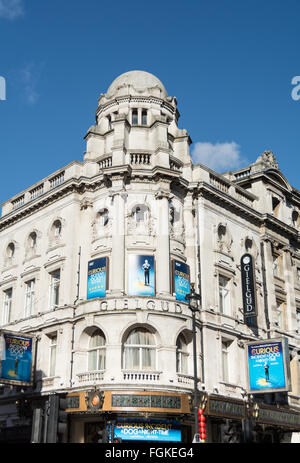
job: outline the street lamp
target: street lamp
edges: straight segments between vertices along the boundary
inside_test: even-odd
[[[197,360],[196,353],[197,355],[196,344],[196,320],[195,315],[198,310],[198,301],[201,301],[201,296],[195,292],[194,283],[191,283],[190,293],[186,295],[186,298],[189,302],[189,308],[192,313],[192,320],[193,338],[193,342],[194,378],[194,408],[195,430],[195,434],[197,433],[198,423],[198,409],[197,405],[198,399],[198,389],[197,382],[198,384],[197,369]]]

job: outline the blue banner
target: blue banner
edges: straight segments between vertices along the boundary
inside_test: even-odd
[[[151,296],[155,296],[155,275],[154,260],[154,256],[144,255],[132,255],[132,254],[128,256],[128,295]]]
[[[176,300],[187,302],[186,295],[190,293],[190,267],[186,264],[182,262],[174,260],[173,267],[174,288],[174,292],[176,295]]]
[[[20,383],[21,384],[26,383],[31,384],[32,380],[33,344],[33,338],[28,336],[22,336],[11,333],[4,332],[2,335],[3,344],[2,348],[1,369],[0,380],[11,382],[16,384]]]
[[[258,343],[248,345],[248,350],[249,388],[250,392],[271,392],[281,390],[287,390],[288,386],[286,383],[285,364],[285,353],[283,349],[283,341],[278,340],[274,341],[270,340],[268,342]]]
[[[115,425],[114,436],[116,438],[120,438],[124,441],[145,441],[168,442],[181,442],[181,429],[174,427],[175,425],[167,421],[155,422],[156,421],[150,422],[133,421],[127,420],[129,421],[119,422]]]
[[[108,268],[107,265],[107,257],[102,257],[104,258],[99,258],[92,261],[89,261],[88,266],[88,270],[87,293],[87,299],[97,298],[98,297],[105,297],[106,293]]]

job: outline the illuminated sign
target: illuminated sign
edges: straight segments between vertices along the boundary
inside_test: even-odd
[[[245,317],[252,317],[257,315],[256,304],[256,296],[255,283],[253,257],[249,254],[244,254],[241,259],[241,276],[242,282],[243,304],[243,312]]]
[[[90,299],[100,297],[105,297],[108,286],[108,257],[101,257],[103,258],[96,259],[88,262],[88,270],[87,293],[87,299]]]
[[[276,339],[272,339],[262,342],[256,342],[247,343],[247,355],[248,377],[248,388],[250,393],[261,393],[287,391],[290,389],[290,375],[288,353],[288,344],[286,338],[280,338]]]
[[[128,257],[128,295],[149,296],[155,296],[155,270],[154,257],[150,255],[136,255],[130,254]]]
[[[1,357],[0,382],[2,383],[29,386],[33,384],[34,355],[35,353],[35,340],[34,336],[28,335],[20,335],[17,333],[5,331],[1,331],[0,335],[1,343]]]
[[[138,420],[125,420],[127,421],[117,422],[114,431],[114,438],[120,438],[124,441],[129,440],[139,441],[176,442],[181,442],[181,431],[178,423],[165,420],[145,422]]]
[[[186,295],[190,293],[190,267],[186,264],[180,261],[174,260],[173,263],[173,291],[176,296],[176,300],[187,302]]]

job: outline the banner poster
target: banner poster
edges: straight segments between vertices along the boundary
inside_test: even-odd
[[[1,331],[0,335],[1,343],[1,359],[0,382],[9,384],[22,385],[32,385],[33,381],[34,354],[35,348],[35,338],[30,335],[21,335],[11,332]]]
[[[105,297],[108,284],[108,257],[103,257],[88,262],[88,270],[87,293],[87,299],[89,299],[101,297]]]
[[[128,295],[149,296],[155,296],[155,267],[154,256],[148,255],[136,255],[130,254],[128,257]]]
[[[144,422],[138,419],[134,420],[126,420],[117,422],[114,431],[114,438],[120,438],[124,441],[145,441],[168,442],[181,442],[181,434],[180,425],[167,420]]]
[[[287,340],[283,337],[278,339],[271,339],[265,342],[247,343],[248,384],[250,393],[260,393],[285,391],[289,390],[290,382],[290,374],[287,360],[288,350]]]
[[[187,302],[186,295],[190,293],[190,267],[186,264],[177,260],[173,260],[173,291],[176,296],[176,300]]]
[[[257,316],[256,303],[256,294],[255,283],[254,268],[253,259],[250,254],[244,254],[241,258],[241,276],[242,282],[243,304],[243,312],[245,317],[253,317]]]

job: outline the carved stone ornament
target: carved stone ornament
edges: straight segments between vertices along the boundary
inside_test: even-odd
[[[216,243],[217,251],[229,254],[230,256],[233,241],[232,237],[228,229],[227,225],[223,223],[219,223],[217,227],[216,228]]]
[[[262,155],[257,158],[256,163],[258,163],[262,162],[269,167],[276,168],[277,170],[278,166],[278,163],[274,154],[271,150],[266,150]]]

